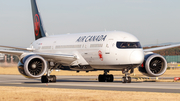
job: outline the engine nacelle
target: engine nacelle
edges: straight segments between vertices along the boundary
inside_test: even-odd
[[[167,63],[166,59],[162,56],[158,54],[156,54],[152,53],[154,54],[149,54],[145,56],[143,64],[139,67],[139,71],[145,75],[148,76],[152,77],[156,77],[160,76],[165,73],[165,72],[167,68]]]
[[[18,64],[18,69],[21,74],[28,78],[38,78],[42,76],[46,73],[47,69],[47,63],[44,58],[40,57],[42,56],[34,55],[29,55],[25,57],[20,60]]]

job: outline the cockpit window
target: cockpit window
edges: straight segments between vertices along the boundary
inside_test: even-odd
[[[116,46],[118,47],[116,48],[141,48],[141,46],[139,42],[117,42]]]

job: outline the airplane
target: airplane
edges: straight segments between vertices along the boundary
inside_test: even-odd
[[[78,71],[76,72],[83,71],[87,72],[92,71],[97,71],[101,70],[105,72],[97,77],[99,82],[114,82],[114,76],[111,74],[107,74],[111,71],[121,71],[125,76],[122,77],[122,83],[131,83],[131,79],[130,74],[133,73],[135,68],[139,68],[140,72],[147,76],[153,77],[157,77],[163,75],[167,68],[167,62],[164,57],[151,51],[154,51],[166,49],[180,46],[180,44],[173,45],[160,47],[156,48],[146,49],[143,50],[139,41],[135,36],[129,33],[121,31],[92,32],[86,33],[65,34],[57,35],[51,35],[53,36],[48,35],[44,28],[39,10],[37,4],[36,0],[31,0],[32,11],[32,15],[34,24],[34,29],[35,41],[28,48],[9,46],[0,45],[0,47],[16,49],[14,50],[0,50],[0,53],[15,55],[19,57],[18,69],[21,74],[27,78],[33,78],[31,79],[41,78],[41,82],[44,83],[56,82],[56,75],[50,75],[52,71],[58,69],[63,70]]]

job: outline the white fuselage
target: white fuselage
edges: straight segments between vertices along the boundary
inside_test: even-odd
[[[42,38],[39,39],[32,43],[31,48],[34,48],[35,50],[34,52],[48,53],[59,54],[71,54],[77,56],[77,60],[70,64],[63,64],[68,66],[85,65],[90,65],[92,68],[97,69],[116,69],[118,70],[124,68],[123,66],[136,65],[141,65],[144,59],[144,53],[142,48],[141,47],[137,48],[137,46],[129,48],[118,48],[121,43],[126,42],[139,43],[139,41],[136,37],[131,34],[124,32],[117,31],[113,31],[111,32],[101,32],[89,33],[71,34],[67,34],[50,36]],[[120,42],[119,44],[116,42]]]

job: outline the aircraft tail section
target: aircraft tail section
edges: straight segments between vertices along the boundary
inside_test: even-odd
[[[38,8],[36,0],[31,0],[32,14],[34,26],[35,40],[40,39],[38,38],[46,37],[46,33],[43,27],[42,18],[41,20],[40,12]]]

